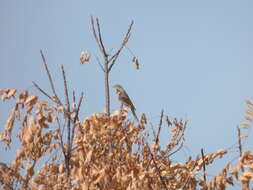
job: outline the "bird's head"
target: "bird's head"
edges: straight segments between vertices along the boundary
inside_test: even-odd
[[[115,88],[117,92],[121,92],[124,91],[122,86],[118,84],[114,85],[113,88]]]

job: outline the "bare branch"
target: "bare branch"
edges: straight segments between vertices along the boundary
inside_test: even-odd
[[[203,162],[203,171],[204,181],[206,185],[206,171],[205,158],[203,148],[201,148],[201,154]]]
[[[76,102],[75,91],[74,90],[72,94],[73,100],[74,105]]]
[[[56,95],[56,93],[53,82],[52,78],[47,65],[46,60],[43,54],[42,50],[40,50],[40,52],[43,62],[43,64],[46,70],[48,76],[52,91],[53,91],[54,95]]]
[[[65,73],[63,65],[61,65],[62,72],[64,83],[64,87],[65,97],[67,109],[67,111],[70,118],[70,113],[69,115],[70,111],[70,108],[69,97],[68,93],[67,82]]]
[[[104,46],[100,28],[99,20],[100,19],[96,18],[96,24],[94,23],[94,19],[92,15],[91,17],[91,22],[93,35],[99,47],[100,52],[103,54],[104,60],[103,66],[99,61],[98,59],[98,63],[101,68],[104,72],[104,76],[105,92],[105,106],[106,112],[109,116],[110,114],[110,101],[109,82],[109,75],[110,71],[115,63],[121,51],[128,41],[130,37],[130,32],[132,28],[133,22],[134,21],[131,22],[127,32],[120,46],[114,55],[110,56],[110,60],[108,55]],[[111,65],[110,63],[111,61]]]
[[[126,45],[125,46],[126,48],[130,53],[133,57],[136,57],[132,50]]]
[[[103,40],[102,42],[102,37],[100,29],[99,19],[97,18],[96,17],[97,28],[99,36],[99,41],[101,45],[102,49],[102,51],[105,57],[107,57],[108,56],[104,47]]]
[[[110,114],[110,98],[109,83],[109,78],[108,63],[106,62],[104,63],[105,67],[104,77],[105,93],[105,99],[106,113],[109,117]]]
[[[151,129],[152,129],[153,136],[155,139],[156,135],[153,124],[150,122]]]
[[[161,131],[163,117],[164,113],[164,110],[162,110],[161,113],[160,120],[157,133],[155,140],[155,144],[158,145],[159,141],[160,129]]]
[[[242,150],[241,137],[241,132],[239,127],[237,125],[237,129],[238,135],[237,133],[238,137],[238,143],[239,147],[240,157],[242,156]],[[241,168],[244,173],[244,167],[242,166]]]
[[[70,106],[68,93],[67,82],[65,73],[63,65],[61,65],[62,72],[64,83],[64,87],[65,97],[67,109],[67,131],[68,129],[67,138],[67,146],[68,144],[67,151],[67,159],[65,159],[67,171],[67,175],[69,176],[70,172],[69,166],[70,156],[70,137],[71,133],[70,135],[71,130],[70,125],[71,125],[71,121]]]
[[[78,117],[78,114],[80,110],[81,104],[83,100],[84,93],[82,91],[81,95],[77,108],[77,112],[76,110],[77,114],[76,117]],[[76,119],[73,120],[76,121]]]
[[[130,24],[130,25],[126,34],[119,48],[113,56],[112,55],[108,61],[109,62],[111,62],[112,60],[112,62],[109,67],[109,71],[111,70],[117,59],[120,53],[127,43],[130,37],[131,33],[130,33],[134,22],[132,20]]]
[[[54,101],[52,97],[49,95],[43,90],[33,81],[34,82],[32,82],[35,87],[43,94],[53,101]]]
[[[179,149],[180,151],[183,146],[183,141],[178,148],[174,151],[172,152],[167,156],[168,158],[179,151]]]
[[[58,126],[59,133],[60,137],[60,145],[64,156],[65,160],[67,159],[67,155],[64,148],[64,145],[62,137],[62,132],[60,122],[58,117],[57,115],[56,119]]]
[[[70,144],[72,150],[74,136],[76,124],[76,122],[78,119],[79,112],[80,110],[81,104],[83,100],[84,93],[82,91],[80,99],[79,100],[79,101],[75,115],[73,123],[72,131],[71,138],[71,143]]]
[[[49,78],[50,85],[53,93],[53,98],[49,98],[51,99],[58,104],[62,105],[61,101],[60,100],[57,95],[53,82],[51,75],[46,62],[45,55],[44,57],[43,53],[41,49],[40,52],[43,62],[43,64],[46,70],[48,78]],[[46,93],[44,93],[41,91],[44,95]]]
[[[96,28],[94,22],[93,16],[91,16],[91,23],[92,27],[93,35],[98,45],[100,50],[104,57],[105,59],[106,55],[104,50],[104,46],[101,44],[102,40],[100,40],[101,36],[100,28],[97,29],[99,34],[99,38],[96,31]],[[99,23],[97,23],[98,28],[99,27]]]
[[[94,22],[93,16],[91,16],[91,22],[93,34],[96,41],[101,51],[102,52],[103,52],[102,49],[101,45],[100,47],[99,39],[98,39],[95,27]]]
[[[98,57],[96,55],[97,62],[102,70],[104,73],[105,71],[105,70],[101,63],[100,62]]]

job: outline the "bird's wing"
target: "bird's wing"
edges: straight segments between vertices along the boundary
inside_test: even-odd
[[[131,100],[126,92],[122,93],[122,91],[119,95],[119,99],[123,102],[122,103],[131,108],[134,110],[135,110],[135,108]]]

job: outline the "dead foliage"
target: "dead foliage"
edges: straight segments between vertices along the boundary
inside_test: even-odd
[[[59,120],[63,121],[68,118],[65,108],[60,105],[50,105],[49,102],[41,100],[38,96],[30,95],[28,91],[20,93],[7,121],[4,129],[0,136],[2,141],[10,148],[11,144],[12,129],[17,126],[13,123],[19,122],[18,130],[20,146],[15,157],[10,165],[0,162],[0,181],[2,189],[71,189],[75,190],[82,189],[117,189],[121,190],[126,189],[183,189],[187,190],[196,189],[225,189],[229,186],[235,184],[235,181],[241,181],[244,189],[249,188],[249,184],[253,177],[253,155],[251,151],[245,151],[239,156],[237,164],[233,165],[229,164],[221,170],[221,172],[208,181],[204,180],[203,167],[208,165],[212,165],[215,159],[223,157],[229,151],[221,150],[195,158],[190,157],[184,162],[174,162],[170,159],[172,155],[177,153],[184,141],[184,134],[187,124],[185,121],[176,119],[170,120],[161,113],[161,120],[153,140],[153,144],[147,140],[148,135],[147,130],[147,120],[144,114],[140,123],[136,124],[127,119],[127,111],[117,111],[111,116],[104,114],[94,114],[81,122],[76,121],[73,135],[73,141],[71,145],[64,141],[64,137],[63,128],[59,128]],[[169,128],[171,136],[165,149],[161,148],[159,137],[160,129],[165,126]],[[247,118],[252,118],[252,103],[248,102],[249,109],[247,112]],[[67,164],[64,155],[68,150],[70,154],[69,162]],[[68,175],[67,166],[70,170]],[[68,146],[72,146],[70,150]]]

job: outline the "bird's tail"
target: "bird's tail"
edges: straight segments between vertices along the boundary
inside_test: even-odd
[[[135,112],[135,109],[133,108],[131,108],[132,113],[136,120],[139,121],[139,120]]]

